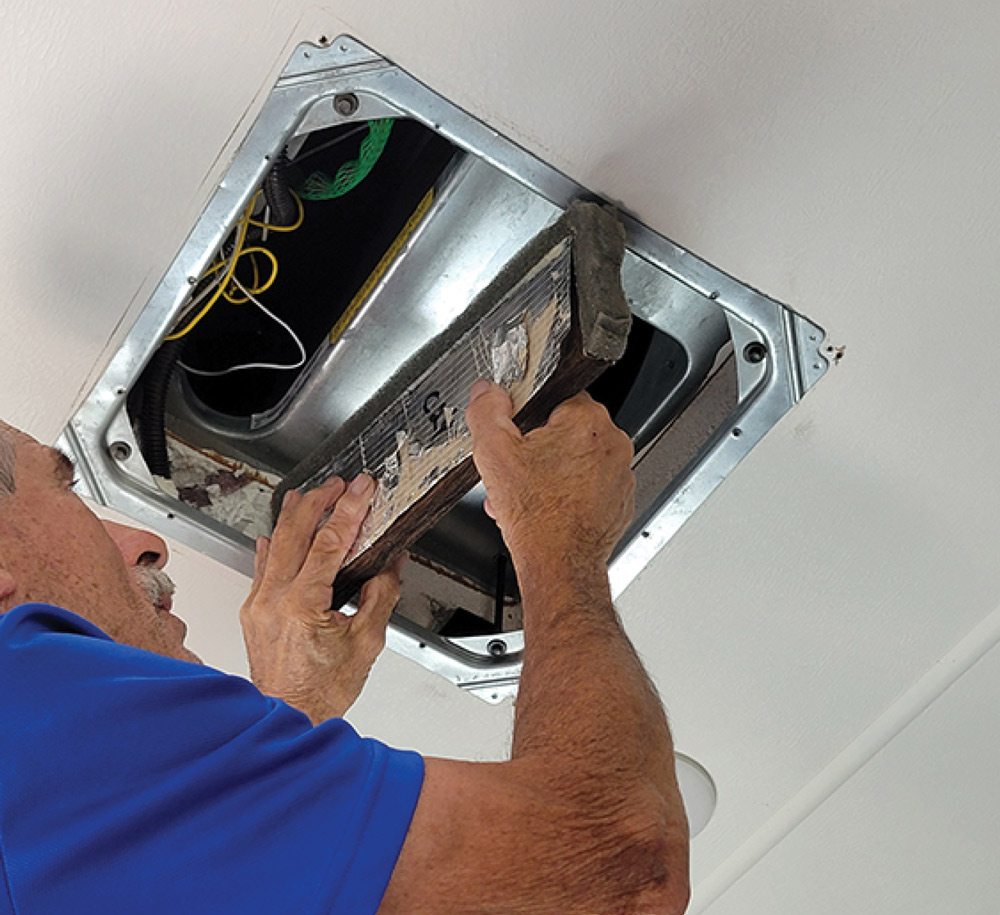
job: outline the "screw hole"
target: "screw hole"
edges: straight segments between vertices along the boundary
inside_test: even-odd
[[[757,364],[763,362],[767,355],[767,348],[760,342],[755,341],[748,344],[744,349],[743,354],[744,358],[748,363]]]
[[[742,435],[742,431],[739,427],[732,429],[732,433],[733,437],[739,437]]]
[[[122,462],[126,461],[131,457],[132,449],[130,445],[124,441],[116,441],[110,445],[109,450],[111,457],[118,462]]]
[[[340,115],[344,117],[348,117],[356,113],[359,107],[359,101],[357,97],[354,93],[342,93],[334,97],[333,103],[335,111]]]
[[[503,657],[507,652],[507,644],[504,640],[498,639],[494,639],[488,643],[487,650],[492,657]]]

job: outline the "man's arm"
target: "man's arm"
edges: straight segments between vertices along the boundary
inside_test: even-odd
[[[526,647],[516,712],[512,761],[490,765],[427,759],[425,783],[408,837],[380,911],[405,915],[422,913],[681,913],[688,900],[688,830],[675,776],[672,744],[662,706],[619,622],[610,597],[605,565],[632,512],[631,444],[602,408],[584,395],[558,407],[545,427],[523,436],[512,423],[510,400],[501,388],[487,386],[477,389],[467,417],[475,439],[475,458],[488,492],[489,510],[500,526],[514,561],[522,591]]]
[[[475,459],[488,493],[487,508],[499,524],[514,561],[522,593],[526,650],[516,710],[512,760],[494,765],[427,758],[420,801],[380,910],[383,915],[561,913],[681,913],[688,898],[687,824],[676,783],[670,734],[660,702],[622,629],[610,597],[605,563],[632,514],[631,442],[611,422],[606,411],[584,395],[557,407],[546,426],[522,436],[511,420],[511,402],[501,387],[478,387],[467,415],[474,439]],[[304,496],[290,495],[270,543],[260,544],[254,587],[241,615],[255,684],[319,720],[343,713],[357,695],[380,647],[397,590],[396,574],[388,572],[368,584],[358,615],[350,619],[328,610],[333,579],[359,531],[372,491],[351,492],[338,480]],[[333,514],[321,529],[316,526],[332,506]]]

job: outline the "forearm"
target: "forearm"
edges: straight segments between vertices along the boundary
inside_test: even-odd
[[[609,798],[638,786],[650,786],[673,805],[676,795],[672,740],[661,702],[626,635],[612,603],[604,566],[574,567],[574,561],[559,559],[555,563],[522,562],[518,572],[522,587],[526,649],[516,711],[513,748],[513,758],[546,757],[559,767],[568,766],[596,787],[605,779]]]

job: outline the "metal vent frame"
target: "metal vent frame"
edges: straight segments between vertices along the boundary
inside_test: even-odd
[[[64,431],[59,443],[77,462],[84,494],[250,575],[254,552],[248,539],[173,500],[155,485],[138,453],[124,407],[125,398],[179,312],[190,283],[201,274],[270,168],[275,154],[297,136],[332,126],[379,117],[406,117],[422,122],[458,147],[487,162],[562,210],[579,197],[594,197],[585,188],[471,116],[353,38],[345,36],[322,46],[306,44],[298,46],[201,216],[108,367]],[[694,512],[768,431],[829,369],[824,331],[801,315],[743,284],[628,216],[623,216],[630,253],[677,281],[685,294],[712,302],[724,311],[734,345],[739,379],[739,407],[665,490],[654,512],[619,550],[609,570],[614,597],[620,595]],[[387,646],[493,703],[516,692],[524,634],[506,632],[507,654],[497,659],[488,650],[489,637],[445,640],[395,616],[388,632]],[[658,316],[636,312],[648,320]]]

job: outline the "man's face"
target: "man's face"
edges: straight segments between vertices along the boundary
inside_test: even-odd
[[[187,630],[183,622],[169,612],[172,586],[162,569],[168,559],[165,542],[151,533],[98,519],[72,490],[73,466],[63,454],[0,422],[0,613],[26,601],[54,604],[88,619],[117,641],[173,657],[196,661],[197,657],[182,645]]]

